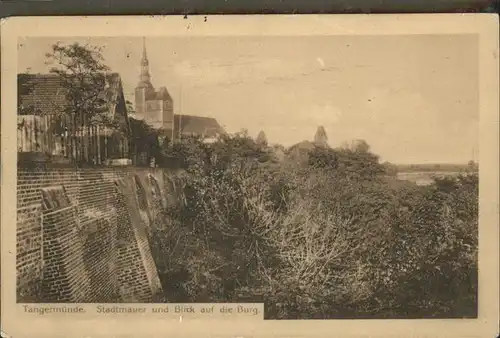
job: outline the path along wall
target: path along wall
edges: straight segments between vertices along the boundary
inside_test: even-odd
[[[151,227],[157,224],[166,225],[161,212],[169,203],[176,203],[174,175],[164,170],[131,168],[79,169],[71,168],[20,168],[18,170],[17,193],[17,290],[18,302],[157,302],[163,300],[163,293],[151,248]]]

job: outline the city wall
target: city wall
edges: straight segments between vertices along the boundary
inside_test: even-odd
[[[152,249],[151,227],[166,223],[162,212],[167,206],[178,202],[176,174],[165,170],[144,168],[120,167],[79,169],[71,168],[24,167],[19,166],[17,181],[17,292],[18,302],[154,302],[163,300],[163,293]]]

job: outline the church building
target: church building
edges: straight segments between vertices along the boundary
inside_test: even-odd
[[[143,53],[140,65],[140,77],[139,82],[135,89],[135,108],[137,118],[142,120],[152,127],[163,131],[165,136],[171,139],[178,139],[180,136],[195,135],[201,136],[207,139],[214,139],[217,135],[225,133],[223,129],[214,118],[189,115],[174,114],[174,103],[172,98],[166,87],[160,87],[157,91],[151,83],[151,76],[149,72],[149,63],[146,50],[145,40],[143,38]]]

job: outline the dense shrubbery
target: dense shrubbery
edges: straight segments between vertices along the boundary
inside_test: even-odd
[[[265,302],[267,318],[401,317],[476,316],[477,265],[478,177],[474,176],[440,179],[430,186],[418,186],[411,184],[393,185],[389,182],[394,179],[365,144],[353,149],[335,149],[317,148],[310,151],[306,165],[298,166],[279,161],[272,149],[243,135],[222,138],[213,144],[203,144],[199,139],[189,139],[170,148],[165,156],[177,158],[186,175],[185,204],[165,212],[171,228],[157,230],[156,237],[162,248],[158,254],[169,258],[162,273],[168,300],[180,302]]]

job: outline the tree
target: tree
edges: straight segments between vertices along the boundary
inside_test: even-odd
[[[340,149],[345,150],[349,150],[351,148],[349,142],[347,141],[343,141],[341,144]]]
[[[476,171],[478,169],[478,165],[474,160],[470,160],[467,165],[468,171]]]
[[[344,150],[348,150],[353,152],[364,153],[369,153],[370,151],[370,147],[368,143],[365,140],[361,139],[356,139],[349,142],[347,141],[342,142],[342,144],[340,148]]]
[[[246,137],[244,138],[248,137],[248,135],[249,133],[247,128],[241,128],[241,130],[235,134],[242,137]]]
[[[88,45],[83,46],[78,43],[67,45],[57,44],[52,45],[52,51],[46,54],[47,64],[52,65],[50,72],[58,76],[66,99],[66,104],[57,113],[59,123],[63,129],[70,131],[70,143],[76,154],[76,160],[89,160],[89,155],[86,150],[91,141],[89,136],[94,126],[116,127],[108,116],[110,96],[108,93],[106,73],[110,68],[103,63],[103,58],[99,47]],[[85,130],[87,135],[84,139],[85,145],[78,142],[76,135],[77,129]]]
[[[319,146],[326,147],[328,146],[328,138],[324,127],[323,126],[319,126],[314,137],[314,143]]]
[[[328,169],[338,169],[338,158],[336,150],[319,147],[309,152],[308,164],[313,167],[317,168]]]
[[[158,132],[145,123],[144,121],[129,117],[131,132],[131,143],[132,147],[130,148],[131,156],[136,158],[136,162],[140,162],[136,155],[144,154],[146,157],[145,159],[148,165],[154,157],[156,163],[162,162],[161,149],[162,148],[159,141],[159,136]]]
[[[397,166],[396,165],[391,163],[387,161],[385,161],[382,165],[385,169],[385,173],[390,176],[396,176],[398,172]]]
[[[423,187],[412,184],[392,185],[398,179],[385,177],[384,169],[398,169],[390,163],[380,164],[376,155],[365,151],[368,147],[341,149],[314,147],[309,150],[309,166],[302,168],[297,166],[271,165],[271,161],[265,161],[268,149],[261,147],[250,137],[225,135],[213,143],[207,144],[196,138],[186,139],[172,147],[175,156],[184,162],[186,170],[182,171],[182,203],[168,208],[168,230],[161,233],[156,256],[165,261],[161,280],[177,302],[266,302],[266,318],[358,318],[362,316],[393,318],[413,313],[421,317],[471,315],[467,310],[475,308],[477,280],[477,243],[478,175],[466,175]]]
[[[127,113],[129,116],[133,116],[137,113],[136,112],[135,108],[132,102],[128,100],[127,99],[125,103],[126,105]]]
[[[268,141],[267,142],[267,138],[264,132],[264,131],[261,130],[258,135],[256,139],[256,143],[262,145],[267,145]]]
[[[357,152],[363,153],[367,153],[370,151],[370,147],[368,143],[364,140],[360,139],[356,140],[355,139],[352,143],[352,151]]]

